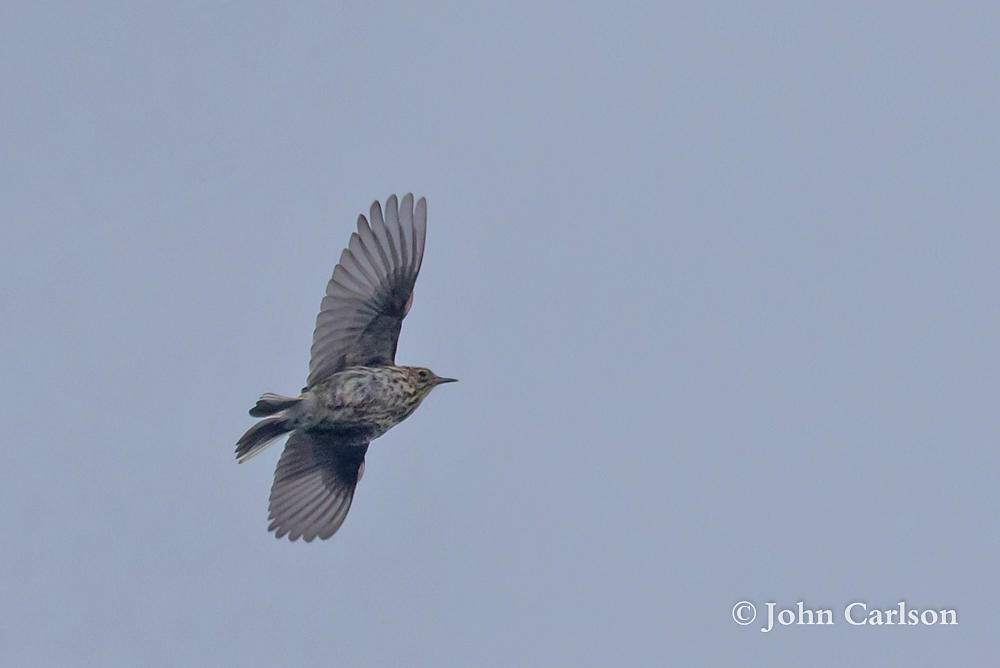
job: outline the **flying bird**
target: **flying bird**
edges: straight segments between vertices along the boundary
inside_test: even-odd
[[[297,398],[265,392],[248,413],[260,419],[237,441],[236,458],[242,464],[278,438],[290,433],[276,470],[269,500],[269,529],[279,538],[329,539],[342,525],[350,508],[357,484],[364,472],[365,458],[370,442],[407,418],[436,386],[456,379],[439,377],[426,368],[395,365],[395,355],[402,322],[411,305],[414,285],[422,264],[426,233],[426,200],[408,194],[399,202],[394,194],[386,200],[385,216],[377,200],[370,207],[370,222],[362,213],[326,288],[314,330],[308,381]]]

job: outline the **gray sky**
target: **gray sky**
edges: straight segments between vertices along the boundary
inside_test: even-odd
[[[985,665],[996,658],[998,535],[998,176],[997,9],[975,4],[709,3],[564,7],[318,3],[119,3],[5,3],[0,11],[0,141],[3,194],[2,301],[5,538],[0,544],[0,664],[9,665],[641,666],[646,665]],[[435,392],[409,420],[373,444],[351,515],[332,541],[280,543],[266,532],[267,496],[280,446],[237,466],[233,443],[253,421],[245,413],[263,390],[294,394],[305,380],[312,329],[323,288],[358,215],[375,199],[409,191],[429,198],[428,250],[396,359],[462,379]],[[915,608],[957,609],[958,626],[851,627],[840,614],[851,600],[892,608],[902,599]],[[732,622],[732,606],[743,600],[834,609],[836,625],[761,629]]]

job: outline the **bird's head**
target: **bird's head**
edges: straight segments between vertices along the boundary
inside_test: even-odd
[[[422,367],[409,367],[408,370],[411,381],[420,392],[425,395],[429,393],[433,388],[440,384],[453,382],[457,382],[457,379],[439,377],[430,370]]]

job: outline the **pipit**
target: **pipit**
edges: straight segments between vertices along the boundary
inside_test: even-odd
[[[363,214],[329,281],[314,330],[308,381],[297,398],[265,392],[249,412],[251,416],[264,418],[249,429],[237,442],[236,457],[242,463],[287,433],[291,433],[277,465],[269,501],[269,528],[279,538],[328,539],[341,527],[349,511],[356,487],[364,472],[365,456],[370,442],[407,418],[436,386],[456,380],[437,376],[427,368],[395,365],[395,355],[402,322],[412,303],[413,288],[422,263],[426,233],[426,199],[415,202],[409,193],[398,203],[394,194],[386,202],[385,218],[378,201],[371,204],[370,223]]]

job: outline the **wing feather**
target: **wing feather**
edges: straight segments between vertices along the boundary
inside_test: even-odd
[[[295,431],[289,438],[276,470],[269,503],[270,528],[279,539],[286,536],[293,541],[301,537],[308,542],[317,537],[329,538],[340,528],[349,510],[368,446],[368,442],[339,437],[335,434]]]
[[[379,202],[373,202],[369,212],[371,222],[362,215],[358,217],[357,227],[332,274],[316,321],[307,387],[312,386],[348,366],[361,365],[377,366],[394,363],[400,327],[412,301],[412,291],[422,263],[426,231],[426,200],[420,197],[415,206],[412,194],[406,194],[400,203],[394,194],[385,202],[385,216]]]

